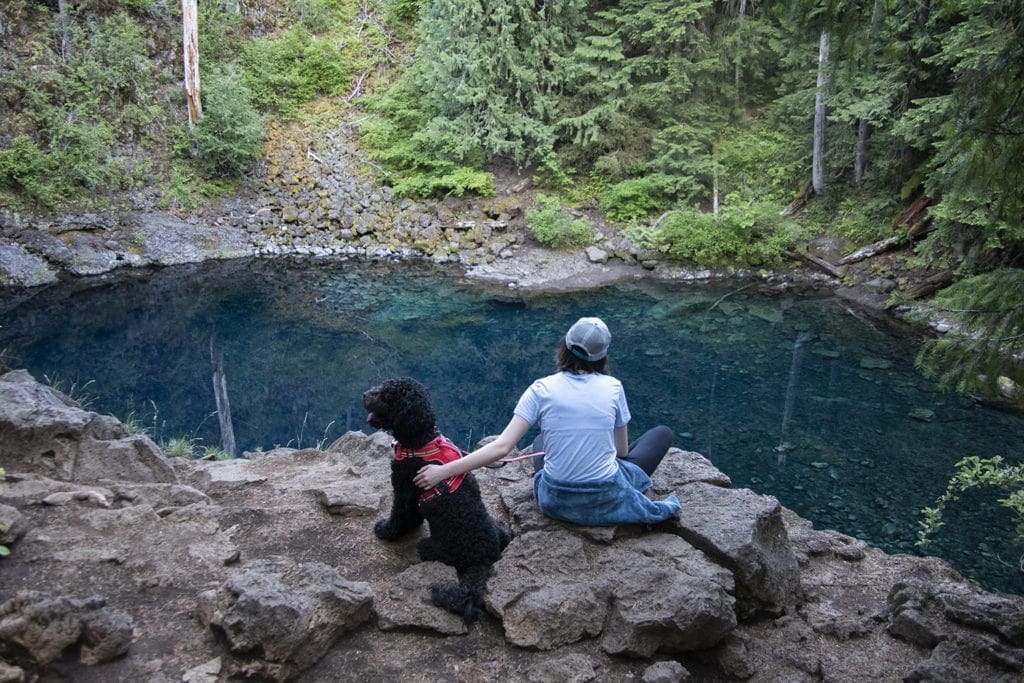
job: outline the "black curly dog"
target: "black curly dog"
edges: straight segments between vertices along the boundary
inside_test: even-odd
[[[491,517],[482,502],[479,485],[470,472],[455,490],[450,492],[442,486],[442,493],[424,501],[419,499],[424,492],[412,482],[419,469],[429,462],[418,457],[394,458],[391,465],[393,501],[390,517],[376,521],[373,532],[382,540],[395,540],[418,528],[426,518],[431,535],[419,541],[418,550],[421,560],[442,562],[456,568],[459,584],[435,584],[430,587],[433,604],[465,617],[466,622],[474,621],[482,610],[486,584],[493,564],[510,541],[510,534]],[[403,449],[421,449],[439,436],[431,397],[427,388],[415,379],[403,377],[386,381],[367,390],[363,397],[368,423],[375,428],[389,431]]]

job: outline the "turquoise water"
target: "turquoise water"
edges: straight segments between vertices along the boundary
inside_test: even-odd
[[[317,446],[363,424],[361,393],[388,376],[413,375],[432,388],[442,431],[464,448],[503,428],[520,393],[533,378],[552,372],[555,343],[577,316],[600,315],[614,333],[609,370],[624,382],[633,416],[631,434],[663,422],[677,431],[676,446],[705,454],[738,485],[775,496],[819,527],[839,529],[892,552],[913,552],[919,510],[941,493],[956,461],[966,455],[1020,457],[1024,418],[939,390],[915,371],[912,359],[921,340],[909,329],[861,316],[834,299],[794,294],[762,294],[742,282],[713,285],[628,284],[584,292],[520,297],[503,288],[468,284],[454,272],[423,265],[395,264],[235,261],[92,279],[0,298],[0,345],[8,365],[27,369],[89,399],[91,409],[143,421],[157,441],[184,435],[206,446],[220,443],[211,378],[210,337],[215,333],[222,348],[235,433],[240,449]],[[990,589],[1024,593],[1024,577],[1018,565],[1024,546],[1013,541],[1010,520],[994,508],[994,496],[971,496],[947,515],[948,524],[930,549]]]

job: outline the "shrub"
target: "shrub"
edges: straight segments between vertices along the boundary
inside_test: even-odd
[[[585,246],[593,241],[593,230],[590,221],[585,218],[573,219],[566,215],[557,196],[537,195],[535,207],[526,211],[526,221],[533,235],[544,245],[557,248],[572,246]]]
[[[195,440],[185,437],[174,437],[164,444],[162,444],[162,449],[168,457],[179,457],[190,458],[194,457],[195,451]]]
[[[301,105],[319,95],[337,93],[346,88],[350,77],[350,66],[335,44],[326,38],[314,38],[300,29],[292,29],[276,37],[258,40],[246,46],[242,56],[244,67],[244,83],[250,89],[252,102],[257,108],[277,110],[283,118],[296,118]]]
[[[795,223],[779,216],[779,207],[767,201],[748,205],[727,205],[721,209],[718,218],[697,209],[676,210],[664,220],[657,230],[647,236],[651,244],[671,257],[704,265],[730,263],[753,266],[771,265],[780,262],[788,250],[805,237],[804,231]]]
[[[0,185],[24,193],[28,199],[48,207],[52,201],[51,177],[53,172],[50,160],[31,138],[25,135],[19,135],[13,139],[8,147],[0,150]]]
[[[922,518],[919,522],[918,540],[916,544],[920,547],[927,546],[931,541],[931,536],[943,525],[942,514],[949,504],[960,500],[961,495],[972,489],[990,488],[1006,492],[1006,497],[998,500],[998,504],[1012,512],[1018,541],[1024,539],[1024,466],[1017,464],[1008,464],[999,456],[984,459],[977,456],[970,456],[955,463],[956,471],[950,480],[944,493],[937,499],[934,507],[926,507],[921,510]]]
[[[258,156],[263,135],[263,126],[259,115],[252,106],[248,89],[238,80],[227,75],[214,73],[208,80],[203,92],[203,115],[195,127],[194,134],[199,163],[208,175],[238,176],[242,174]]]
[[[616,221],[626,221],[640,219],[656,211],[663,211],[671,205],[671,197],[667,187],[667,179],[660,175],[652,175],[623,181],[609,187],[602,193],[599,202],[600,209],[610,219]]]

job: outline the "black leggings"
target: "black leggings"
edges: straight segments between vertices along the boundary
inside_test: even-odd
[[[666,426],[660,425],[647,431],[629,445],[628,453],[623,459],[633,463],[642,469],[647,475],[652,475],[666,454],[671,445],[674,438],[673,432]],[[533,442],[533,448],[535,452],[543,451],[543,436],[539,435]],[[544,456],[538,456],[532,459],[535,472],[543,468]]]

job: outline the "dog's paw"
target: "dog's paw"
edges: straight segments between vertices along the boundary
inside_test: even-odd
[[[396,540],[408,532],[408,528],[404,530],[396,527],[392,522],[390,518],[385,518],[377,521],[374,526],[374,533],[379,539],[387,541]]]

